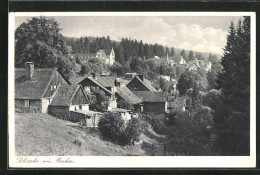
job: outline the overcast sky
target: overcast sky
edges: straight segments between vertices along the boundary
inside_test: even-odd
[[[240,17],[236,16],[232,17],[226,17],[222,16],[218,17],[176,17],[162,16],[150,17],[146,16],[138,17],[130,16],[126,17],[118,16],[107,17],[103,16],[93,17],[95,16],[81,17],[70,17],[66,16],[58,17],[54,17],[58,22],[63,30],[60,32],[65,36],[71,37],[92,36],[110,36],[112,40],[119,40],[123,37],[127,37],[133,39],[142,40],[145,42],[153,44],[156,43],[171,47],[196,51],[216,53],[222,55],[223,51],[222,48],[225,46],[227,33],[231,20],[236,24]],[[17,27],[31,17],[16,17],[15,25]]]

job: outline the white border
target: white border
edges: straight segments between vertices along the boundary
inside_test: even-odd
[[[233,168],[237,167],[242,168],[256,167],[256,20],[254,12],[42,12],[23,12],[15,13],[9,13],[9,43],[8,74],[8,104],[9,114],[8,118],[9,138],[9,167],[14,168],[51,168],[55,167],[70,168],[82,167],[85,168],[141,168],[145,167],[150,168],[193,168],[197,167],[210,168],[214,168],[218,167],[225,168]],[[174,157],[170,156],[67,156],[61,157],[65,160],[69,158],[71,160],[75,163],[55,163],[58,157],[54,156],[27,156],[28,159],[33,159],[37,158],[38,163],[17,163],[17,156],[15,156],[15,140],[14,104],[14,42],[15,20],[15,16],[41,16],[46,16],[251,16],[251,51],[250,68],[251,66],[250,75],[250,120],[250,156],[181,156]],[[40,163],[44,160],[49,160],[53,163]]]

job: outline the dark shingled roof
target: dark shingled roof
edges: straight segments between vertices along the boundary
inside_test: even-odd
[[[115,77],[110,76],[106,76],[102,77],[98,76],[97,79],[97,80],[102,86],[107,87],[114,87],[115,86],[114,81],[115,83]]]
[[[170,107],[179,108],[185,107],[186,105],[186,98],[184,97],[176,97],[176,98],[171,100],[170,103],[168,103]]]
[[[26,79],[26,69],[24,68],[15,68],[15,98],[18,99],[41,99],[45,93],[47,89],[48,84],[50,83],[51,79],[54,75],[54,73],[56,70],[56,68],[40,68],[34,69],[34,71],[33,75],[31,79]]]
[[[58,88],[56,93],[51,103],[49,104],[52,106],[69,106],[76,93],[81,87],[81,85],[60,85]],[[87,99],[86,95],[85,96]],[[83,92],[84,94],[84,91]]]
[[[126,101],[131,104],[137,104],[142,102],[143,101],[139,98],[129,90],[126,86],[122,85],[119,87],[117,87],[117,94]]]
[[[144,81],[142,81],[138,76],[134,77],[141,82],[148,90],[149,88],[149,91],[153,92],[157,92],[157,91],[152,85],[150,81],[144,78]],[[131,82],[130,80],[129,84]]]
[[[82,78],[82,80],[77,84],[82,84],[80,83],[86,79],[88,79],[94,83],[98,86],[103,90],[111,95],[113,93],[110,91],[101,84],[96,80],[94,78],[85,76],[86,77]]]
[[[143,91],[132,91],[135,95],[141,99],[142,99],[143,102],[165,102],[167,97],[166,93],[161,92],[157,92]]]

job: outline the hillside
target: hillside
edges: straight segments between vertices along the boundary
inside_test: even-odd
[[[67,46],[69,53],[73,53],[74,52],[72,48],[76,48],[82,51],[87,51],[83,49],[85,46],[84,39],[81,38],[65,37],[64,36],[65,45]],[[203,56],[205,60],[209,60],[208,59],[210,53],[205,52],[201,52],[193,50],[188,50],[185,48],[178,48],[178,46],[168,46],[169,49],[174,48],[175,54],[176,55],[180,54],[183,49],[185,49],[185,52],[188,57],[190,51],[193,51],[194,55],[197,52],[201,54],[202,58]],[[111,50],[112,44],[114,48],[116,44],[117,45],[118,45],[123,42],[122,41],[108,40],[105,39],[105,37],[100,38],[102,41],[103,42],[102,49],[110,48]],[[152,46],[154,47],[161,46],[161,51],[157,51],[159,52],[165,56],[166,54],[166,46],[162,46],[160,44],[156,44]],[[93,37],[88,36],[83,38],[88,38],[88,39],[90,46],[89,50],[90,48],[91,50],[91,41],[93,44],[98,37]],[[213,53],[217,58],[219,60],[220,60],[222,56],[222,55],[217,54]],[[82,56],[86,55],[86,53],[84,52],[76,53],[78,54],[82,54]],[[99,40],[98,45],[100,45],[101,41],[100,42]],[[132,42],[137,41],[133,39]],[[151,43],[146,43],[149,45],[151,45]],[[128,50],[131,52],[134,50]],[[80,42],[83,42],[81,46],[81,44]],[[82,39],[82,41],[80,40]],[[139,42],[138,40],[137,42]],[[135,47],[134,45],[133,47]],[[107,46],[104,46],[105,45]]]
[[[141,137],[143,141],[141,144],[137,144],[134,146],[120,146],[112,143],[108,141],[102,140],[99,136],[97,132],[90,131],[76,123],[71,122],[58,119],[47,114],[32,114],[16,113],[15,120],[15,132],[16,154],[18,156],[66,156],[127,156],[131,156],[136,155],[143,156],[152,155],[152,144],[154,144],[156,150],[155,154],[160,155],[164,154],[162,148],[157,139],[162,137],[156,134],[148,136],[142,135]],[[79,145],[74,143],[75,139],[82,143]]]

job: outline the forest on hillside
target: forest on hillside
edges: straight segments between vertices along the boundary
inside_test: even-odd
[[[219,60],[216,54],[209,53],[205,53],[193,51],[189,51],[184,49],[180,49],[172,47],[170,48],[156,43],[154,44],[143,43],[142,39],[139,41],[126,38],[122,38],[120,42],[111,40],[109,36],[105,37],[82,37],[78,38],[68,37],[64,37],[65,44],[69,47],[72,54],[76,54],[95,53],[99,50],[104,50],[109,51],[113,48],[115,52],[116,57],[116,61],[121,64],[125,64],[130,59],[134,57],[139,57],[144,59],[148,59],[153,58],[157,56],[161,58],[165,58],[168,53],[169,58],[175,55],[181,55],[186,61],[190,61],[194,58],[201,60],[208,60],[212,62],[216,62]]]

